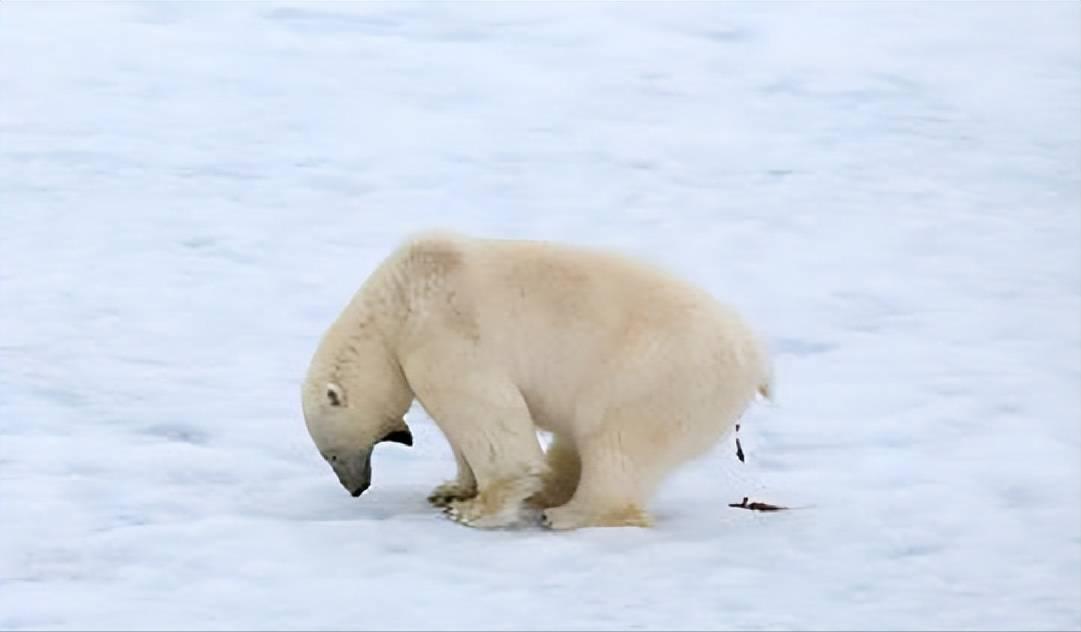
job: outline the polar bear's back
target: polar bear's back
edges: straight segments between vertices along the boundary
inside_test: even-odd
[[[701,288],[649,264],[615,252],[552,242],[471,237],[453,232],[425,232],[407,242],[408,257],[424,269],[413,277],[421,276],[426,284],[446,287],[456,298],[457,308],[470,314],[479,330],[490,335],[503,329],[543,335],[551,345],[580,334],[596,339],[614,338],[622,343],[630,343],[636,334],[650,339],[670,338],[699,346],[717,334],[725,339],[753,334],[740,315]]]
[[[473,332],[485,356],[500,364],[520,386],[544,426],[558,425],[560,420],[577,415],[567,402],[581,402],[592,394],[611,406],[669,407],[724,406],[726,402],[713,400],[739,392],[738,400],[768,381],[767,361],[758,340],[739,315],[701,289],[652,266],[615,253],[550,242],[474,238],[451,233],[427,233],[410,242],[414,258],[430,262],[427,274],[441,277],[446,284],[446,304],[456,319],[470,319],[461,329]],[[661,391],[669,401],[659,402],[655,395]]]

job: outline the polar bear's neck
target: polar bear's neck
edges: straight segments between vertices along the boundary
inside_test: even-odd
[[[419,337],[433,301],[439,302],[447,292],[448,277],[462,264],[462,244],[450,238],[425,236],[406,243],[374,270],[327,333],[319,351],[313,381],[338,382],[356,393],[369,393],[372,398],[371,404],[385,409],[388,416],[403,414],[412,402],[414,395],[406,380],[402,366],[403,360]]]
[[[397,355],[384,336],[379,318],[361,302],[354,301],[329,329],[318,351],[318,361],[313,363],[313,372],[309,379],[319,384],[334,383],[341,385],[355,402],[362,398],[365,408],[386,419],[400,419],[412,403],[414,396],[405,378]]]
[[[401,353],[412,328],[420,316],[428,313],[433,304],[442,302],[448,292],[449,279],[463,266],[465,245],[458,237],[435,234],[424,234],[407,241],[375,270],[357,294],[356,305],[358,322],[365,322],[376,328],[388,348]]]

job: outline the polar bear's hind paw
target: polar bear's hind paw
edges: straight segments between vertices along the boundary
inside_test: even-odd
[[[542,512],[541,519],[541,524],[545,527],[552,530],[569,530],[594,527],[636,527],[647,528],[653,525],[652,517],[645,511],[635,506],[629,506],[619,509],[598,514],[581,512],[570,506],[566,505],[561,507],[550,508]]]

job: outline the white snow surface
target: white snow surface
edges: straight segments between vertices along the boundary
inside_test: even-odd
[[[169,3],[57,3],[0,2],[0,629],[1080,629],[1081,605],[1081,3]],[[737,463],[731,438],[679,472],[655,501],[657,527],[552,533],[535,526],[492,532],[459,527],[425,504],[426,492],[455,471],[448,445],[419,406],[408,414],[418,445],[379,448],[370,492],[350,498],[311,445],[300,414],[299,385],[318,338],[376,263],[410,232],[439,227],[491,236],[551,239],[620,249],[682,274],[743,311],[769,341],[777,369],[777,402],[757,404],[742,420],[747,464]],[[768,515],[726,507],[744,496],[802,508]]]

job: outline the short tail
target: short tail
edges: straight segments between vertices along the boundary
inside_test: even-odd
[[[771,365],[767,365],[764,375],[757,387],[757,393],[767,400],[771,401],[775,401],[775,387],[774,372]]]

